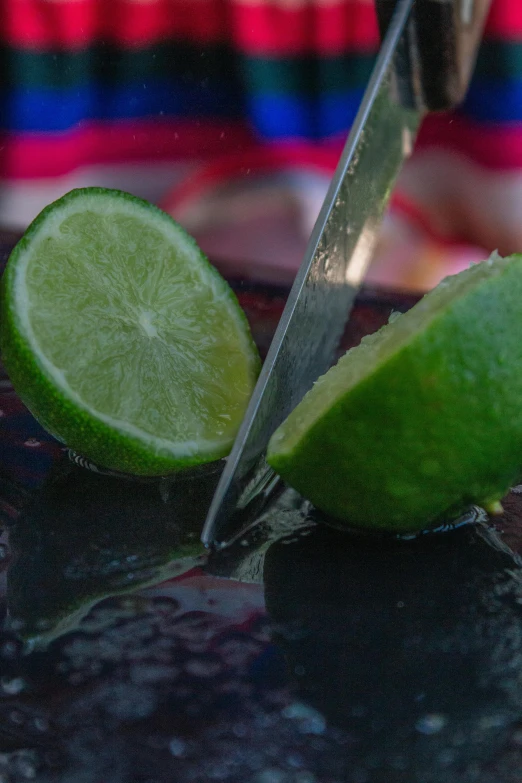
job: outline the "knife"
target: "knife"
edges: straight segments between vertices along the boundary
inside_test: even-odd
[[[455,106],[466,93],[490,0],[376,0],[383,42],[358,112],[321,209],[243,421],[212,500],[202,534],[203,544],[218,549],[231,544],[256,524],[265,505],[283,486],[264,459],[270,436],[316,381],[331,365],[353,303],[365,275],[377,241],[379,225],[394,184],[405,160],[411,154],[420,122],[426,112]]]

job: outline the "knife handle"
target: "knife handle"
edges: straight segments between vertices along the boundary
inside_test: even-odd
[[[398,56],[395,71],[396,88],[402,103],[415,109],[437,111],[448,109],[460,103],[465,96],[474,66],[478,49],[491,0],[416,0],[412,9],[403,47]],[[385,33],[398,0],[376,0],[378,18],[381,36]]]

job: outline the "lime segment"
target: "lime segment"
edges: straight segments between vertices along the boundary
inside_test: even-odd
[[[142,474],[164,473],[224,456],[229,451],[257,377],[259,360],[244,316],[230,288],[202,254],[192,239],[167,215],[146,202],[119,191],[91,188],[73,191],[45,209],[33,223],[11,255],[2,285],[1,346],[5,363],[17,391],[40,422],[63,442],[104,467]]]
[[[317,383],[271,438],[267,460],[282,477],[324,511],[346,526],[396,531],[412,531],[432,525],[443,516],[455,517],[471,503],[493,509],[522,471],[522,255],[502,259],[496,256],[444,281],[405,314],[399,316],[348,353]]]

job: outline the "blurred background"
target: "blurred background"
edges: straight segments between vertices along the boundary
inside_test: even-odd
[[[158,203],[183,224],[221,268],[236,267],[247,277],[288,283],[292,279],[366,85],[379,44],[374,0],[0,0],[0,229],[22,231],[45,205],[74,187],[92,185],[121,188]],[[369,276],[372,283],[404,290],[426,290],[441,279],[498,249],[502,254],[522,250],[522,5],[519,0],[493,0],[474,77],[464,104],[455,112],[429,117],[422,128],[415,152],[403,172],[382,229],[381,239]]]

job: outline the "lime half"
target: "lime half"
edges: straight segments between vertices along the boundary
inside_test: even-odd
[[[348,526],[409,532],[432,525],[443,516],[455,517],[471,503],[498,510],[500,498],[522,476],[522,255],[504,259],[495,256],[443,281],[408,312],[391,319],[390,323],[346,354],[312,389],[274,434],[269,445],[268,460],[275,470],[315,505]]]
[[[120,191],[90,188],[72,191],[42,211],[13,250],[2,280],[0,344],[5,365],[17,392],[43,426],[65,444],[104,467],[142,475],[159,475],[219,458],[228,454],[254,386],[259,368],[259,358],[244,315],[230,287],[204,257],[195,243],[174,220],[153,205]]]

